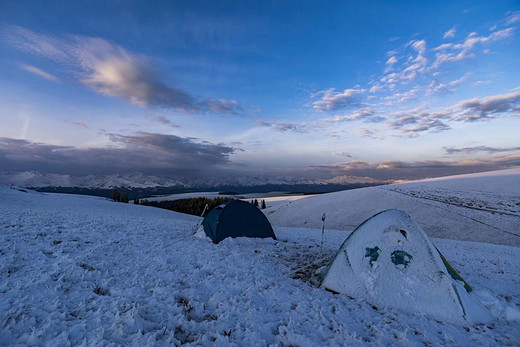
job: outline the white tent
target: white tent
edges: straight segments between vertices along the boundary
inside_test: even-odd
[[[368,219],[355,229],[343,244],[322,279],[322,286],[334,292],[345,294],[355,298],[362,298],[377,306],[394,308],[413,314],[423,315],[442,321],[458,324],[474,324],[492,321],[493,318],[485,308],[472,298],[468,292],[469,288],[447,263],[443,262],[440,254],[421,228],[407,213],[397,210],[386,210]]]

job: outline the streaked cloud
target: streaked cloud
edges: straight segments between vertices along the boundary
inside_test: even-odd
[[[51,60],[61,65],[64,71],[69,73],[82,84],[97,93],[107,96],[126,100],[139,107],[155,107],[179,110],[190,113],[211,112],[236,114],[241,110],[241,106],[234,100],[212,99],[207,100],[199,98],[178,87],[167,84],[163,78],[165,74],[150,63],[146,57],[129,52],[122,47],[105,39],[75,35],[66,35],[60,36],[37,33],[22,27],[2,24],[2,38],[24,52],[31,53]],[[46,78],[53,77],[34,67],[25,67],[26,70]]]
[[[286,132],[305,133],[309,132],[309,130],[308,126],[305,122],[301,123],[289,122],[271,122],[259,120],[258,119],[255,123],[258,125],[274,129],[280,132]]]
[[[324,121],[332,123],[344,122],[348,121],[359,120],[371,121],[370,120],[374,114],[373,110],[369,108],[362,108],[354,111],[347,115],[339,116],[339,115],[329,118],[324,119]]]
[[[58,79],[57,77],[41,69],[31,65],[21,64],[20,63],[20,68],[21,68],[26,71],[38,76],[46,79],[52,81],[57,81]]]
[[[453,27],[444,33],[443,38],[443,39],[452,38],[455,36],[456,30],[456,26],[453,26]]]
[[[511,25],[516,23],[520,23],[520,11],[513,11],[515,12],[511,12],[506,15],[506,19],[505,24],[507,25]]]
[[[457,148],[451,147],[444,147],[446,154],[460,154],[458,153],[467,154],[472,154],[482,152],[486,152],[490,154],[508,152],[513,152],[520,151],[520,147],[500,148],[484,146],[476,146],[472,147]]]
[[[480,99],[476,98],[464,100],[451,107],[458,111],[458,113],[454,119],[459,121],[472,122],[495,117],[512,112],[520,112],[520,91],[507,94],[491,96]]]
[[[405,137],[414,137],[423,132],[439,132],[451,129],[450,124],[454,122],[474,122],[503,116],[520,114],[520,91],[512,93],[485,97],[480,99],[476,98],[463,100],[453,105],[436,112],[430,112],[424,104],[410,110],[391,113],[388,116],[393,120],[387,121],[387,126],[401,133],[396,136]]]
[[[512,36],[515,29],[516,28],[512,27],[497,31],[496,31],[487,36],[480,36],[475,32],[470,33],[462,43],[445,43],[433,49],[437,51],[434,63],[432,65],[433,68],[437,68],[442,64],[449,62],[453,62],[475,57],[473,50],[477,44],[485,44],[507,38]]]
[[[466,81],[470,74],[466,73],[465,75],[460,78],[447,83],[439,82],[436,80],[432,81],[427,91],[426,95],[443,95],[452,94],[455,92],[455,88],[465,81]]]
[[[348,158],[352,158],[352,155],[350,153],[342,151],[338,152],[332,152],[332,155],[342,157]]]
[[[158,123],[170,126],[176,128],[180,127],[179,125],[173,122],[169,119],[163,116],[155,116],[151,118],[153,119],[152,120]]]
[[[365,91],[365,89],[346,89],[342,92],[335,92],[335,88],[329,88],[331,89],[324,90],[314,94],[314,97],[319,96],[319,100],[312,102],[313,108],[320,111],[334,111],[342,109],[349,107],[356,106],[360,104],[361,97]]]
[[[86,129],[88,129],[88,126],[83,122],[75,122],[73,123],[80,127]]]
[[[487,80],[477,80],[479,81],[475,81],[472,85],[474,87],[480,86],[483,85],[487,85],[491,83],[491,81]]]

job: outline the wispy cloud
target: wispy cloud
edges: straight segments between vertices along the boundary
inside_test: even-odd
[[[455,36],[456,30],[456,26],[453,26],[453,27],[444,33],[443,38],[443,39],[452,38]]]
[[[224,113],[237,113],[242,109],[236,101],[211,99],[207,100],[199,98],[178,87],[167,84],[163,79],[164,73],[160,71],[151,64],[146,57],[129,52],[120,46],[101,38],[89,37],[74,35],[66,35],[60,36],[37,33],[25,28],[2,24],[2,38],[21,50],[49,59],[63,66],[68,71],[81,83],[97,93],[107,96],[126,100],[139,107],[156,107],[180,110],[191,113],[209,112]],[[26,70],[46,77],[45,73],[33,67]]]
[[[437,51],[435,60],[431,67],[436,68],[443,64],[449,62],[453,62],[475,57],[475,55],[472,51],[477,44],[485,44],[507,38],[512,36],[515,29],[516,28],[512,27],[497,31],[496,31],[487,36],[478,36],[478,34],[474,32],[468,35],[463,43],[445,43],[433,49]]]
[[[83,122],[74,122],[74,124],[82,128],[87,129],[88,129],[88,126]]]
[[[520,11],[515,11],[507,14],[505,24],[507,25],[511,25],[516,23],[520,23]]]
[[[520,147],[500,148],[484,146],[475,146],[473,147],[456,148],[452,147],[443,147],[447,154],[460,154],[458,153],[467,154],[472,154],[482,152],[486,152],[491,154],[498,153],[509,152],[513,152],[520,151]]]
[[[399,68],[393,66],[397,64],[398,60],[395,55],[398,51],[392,52],[392,56],[387,60],[393,63],[385,69],[385,73],[388,73],[379,79],[380,85],[390,90],[394,89],[397,85],[402,83],[407,84],[414,80],[422,73],[426,71],[428,60],[426,57],[426,40],[411,40],[400,49],[406,50],[410,52]],[[389,74],[389,70],[398,70]],[[392,59],[393,56],[396,60]]]
[[[332,155],[346,158],[352,158],[352,155],[350,153],[342,151],[338,152],[332,152]]]
[[[314,97],[319,96],[319,100],[312,102],[313,108],[320,111],[334,111],[350,107],[359,105],[361,97],[365,91],[365,89],[346,89],[342,92],[335,92],[335,88],[329,88],[331,89],[324,90],[314,94]]]
[[[151,118],[153,119],[152,120],[158,123],[170,126],[176,128],[180,127],[179,125],[173,122],[169,119],[163,116],[155,116]]]
[[[392,120],[387,123],[390,128],[401,132],[396,136],[405,137],[414,137],[423,132],[439,132],[451,129],[450,124],[454,122],[475,122],[497,117],[503,116],[520,114],[520,91],[511,93],[486,97],[480,99],[476,98],[463,100],[453,105],[436,112],[432,112],[428,111],[426,106],[422,105],[410,110],[391,113],[388,115]]]
[[[258,125],[274,129],[280,132],[286,132],[305,133],[309,132],[309,130],[308,126],[305,122],[301,123],[287,122],[270,122],[259,120],[258,119],[255,123]]]
[[[470,74],[466,73],[465,75],[460,78],[450,82],[445,83],[436,81],[436,80],[432,81],[432,83],[428,86],[429,88],[427,91],[427,95],[443,95],[452,94],[455,92],[455,88],[465,81],[466,81]]]
[[[58,79],[57,77],[41,69],[31,65],[21,64],[20,63],[20,68],[21,68],[26,71],[38,76],[46,79],[52,81],[57,81]]]
[[[480,86],[483,85],[487,85],[491,83],[491,81],[487,80],[478,80],[480,81],[476,81],[471,85],[474,87]]]
[[[459,112],[454,118],[459,121],[472,122],[497,117],[497,116],[511,112],[520,112],[520,91],[512,93],[492,96],[480,99],[477,98],[464,100],[451,107]]]
[[[374,114],[373,110],[369,108],[360,108],[362,109],[358,109],[347,115],[339,116],[339,115],[329,118],[324,119],[324,121],[332,123],[344,122],[349,121],[359,120],[362,119],[366,121],[370,121],[370,120]],[[379,118],[376,120],[380,120]]]
[[[387,66],[385,70],[385,73],[391,71],[393,69],[394,63],[395,65],[398,61],[398,60],[395,56],[391,56],[386,62],[385,65]]]

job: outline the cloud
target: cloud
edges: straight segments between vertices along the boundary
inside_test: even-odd
[[[505,24],[507,25],[511,25],[516,23],[520,23],[520,11],[516,11],[514,12],[510,12],[506,15],[506,19]]]
[[[324,119],[324,121],[332,123],[344,122],[348,121],[361,120],[370,121],[370,120],[374,114],[374,111],[369,108],[361,108],[363,109],[358,109],[348,115],[340,116],[339,115],[334,117]],[[380,117],[376,117],[378,122],[379,120],[380,122]]]
[[[492,82],[488,80],[480,80],[475,82],[471,85],[474,87],[484,85],[490,84]]]
[[[453,38],[455,36],[456,30],[456,26],[453,26],[453,27],[444,33],[443,38],[444,39],[449,38]]]
[[[491,147],[483,146],[477,146],[473,147],[458,148],[450,147],[442,147],[446,150],[446,154],[456,154],[460,153],[467,154],[471,154],[481,152],[486,152],[492,154],[496,153],[511,152],[520,151],[520,147],[500,148]]]
[[[410,110],[394,112],[388,115],[391,120],[386,125],[392,129],[401,131],[398,137],[414,137],[423,132],[439,132],[451,129],[450,123],[455,122],[474,122],[498,117],[499,116],[520,114],[520,90],[512,93],[500,95],[490,96],[480,99],[476,98],[463,100],[453,105],[435,112],[427,111],[426,106],[422,105]]]
[[[179,110],[190,113],[212,112],[221,113],[237,113],[241,108],[236,101],[222,100],[205,100],[194,96],[178,87],[169,85],[163,80],[164,73],[153,66],[145,57],[131,53],[120,46],[101,38],[72,35],[61,36],[40,34],[18,26],[2,25],[2,38],[24,52],[35,54],[58,63],[76,79],[85,86],[97,93],[107,96],[126,100],[139,107],[155,107]],[[32,73],[38,73],[32,68]]]
[[[382,138],[376,135],[376,131],[374,129],[366,128],[359,128],[357,131],[357,132],[360,136],[375,139],[379,139]]]
[[[352,158],[352,155],[349,153],[341,151],[342,152],[333,152],[331,153],[335,156],[338,156],[348,158]]]
[[[409,52],[406,58],[400,68],[393,67],[398,63],[398,59],[395,55],[399,52],[395,51],[388,52],[392,55],[387,61],[387,63],[391,63],[385,70],[386,75],[385,75],[379,79],[380,84],[391,90],[395,88],[397,85],[402,83],[407,84],[414,80],[422,73],[426,71],[428,60],[426,57],[426,40],[411,40],[399,50],[406,50]],[[388,73],[390,70],[399,70],[391,73]]]
[[[342,163],[333,164],[315,165],[309,166],[308,169],[314,176],[325,176],[332,177],[346,175],[358,176],[384,180],[395,179],[417,179],[461,174],[505,169],[520,166],[520,156],[501,156],[496,158],[452,161],[440,161],[436,160],[405,162],[401,161],[366,162],[364,161],[350,161]]]
[[[148,133],[139,133],[128,136],[111,134],[109,138],[114,145],[107,148],[83,148],[45,144],[9,138],[0,138],[0,160],[3,170],[16,171],[35,170],[46,172],[77,174],[104,174],[127,173],[139,171],[144,173],[188,177],[192,175],[210,175],[220,168],[224,168],[230,164],[229,156],[235,152],[234,148],[221,144],[201,143],[192,138],[183,138],[179,136]]]
[[[298,133],[308,133],[309,130],[307,125],[305,122],[301,123],[285,122],[268,122],[260,120],[257,120],[255,123],[259,125],[264,127],[268,127],[276,130],[280,132],[289,132],[287,131]]]
[[[88,127],[85,123],[81,122],[74,122],[74,124],[79,125],[77,126],[81,127],[85,129],[88,129]]]
[[[471,73],[466,73],[465,75],[458,79],[447,83],[439,83],[439,82],[435,80],[429,85],[430,89],[427,91],[427,95],[444,95],[453,94],[455,91],[455,87],[459,86],[462,83],[467,79],[470,74]]]
[[[389,96],[384,97],[383,100],[385,100],[387,106],[392,106],[396,104],[405,102],[407,101],[416,99],[418,94],[421,90],[417,87],[415,87],[410,90],[405,92],[400,93],[396,92],[393,93]]]
[[[20,64],[20,67],[24,70],[33,74],[51,81],[57,81],[58,79],[57,77],[38,68],[34,66],[30,65]]]
[[[207,105],[208,109],[216,113],[231,114],[239,115],[244,113],[244,109],[237,101],[233,100],[226,100],[222,99],[218,100],[212,99],[207,101]]]
[[[393,67],[393,65],[397,63],[398,61],[398,60],[395,56],[391,56],[386,62],[385,65],[388,67],[385,69],[385,73],[391,71]]]
[[[322,97],[318,100],[312,102],[313,108],[320,111],[334,111],[345,108],[359,105],[361,96],[365,91],[365,89],[346,89],[342,92],[335,92],[335,88],[330,88],[330,89],[321,91],[313,95]]]
[[[476,55],[472,51],[477,44],[485,44],[507,38],[512,36],[514,31],[513,26],[499,31],[496,31],[487,36],[478,36],[478,34],[474,32],[469,34],[466,38],[463,43],[445,43],[433,49],[437,51],[435,60],[431,67],[436,68],[445,63],[458,61],[474,57]]]
[[[491,96],[481,99],[476,99],[478,98],[464,100],[451,107],[453,109],[457,109],[459,112],[455,119],[459,121],[472,122],[496,117],[498,115],[513,112],[520,112],[520,91],[513,93]]]
[[[175,123],[163,116],[154,116],[152,119],[152,120],[161,124],[168,125],[176,128],[180,127],[179,125]]]
[[[432,113],[425,110],[425,106],[421,105],[413,109],[406,111],[396,112],[389,115],[394,117],[395,119],[387,123],[390,128],[401,131],[397,137],[416,137],[420,133],[428,131],[431,132],[441,132],[450,129],[450,126],[445,122],[448,120],[452,113],[447,111],[441,112],[436,112]]]

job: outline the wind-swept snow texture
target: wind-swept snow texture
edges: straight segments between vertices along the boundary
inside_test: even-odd
[[[397,310],[374,306],[366,301],[333,294],[318,286],[316,271],[330,261],[348,235],[345,231],[326,230],[323,254],[319,250],[322,229],[276,228],[277,241],[271,239],[227,238],[215,246],[207,236],[200,238],[192,234],[200,219],[152,207],[118,203],[93,197],[25,192],[0,186],[0,345],[137,345],[279,345],[390,345],[395,344],[518,345],[520,341],[520,248],[446,240],[433,240],[441,252],[473,287],[475,293],[497,320],[489,325],[468,325],[463,327],[431,319],[419,313],[407,314]]]
[[[456,324],[491,323],[493,318],[486,309],[470,296],[464,287],[464,283],[452,279],[435,247],[418,224],[403,211],[395,210],[387,210],[370,218],[357,228],[344,242],[324,276],[322,285],[328,289],[357,298],[362,298],[379,306],[392,307],[411,313],[418,312],[439,320]]]
[[[520,168],[478,174],[454,176],[421,181],[357,189],[314,196],[277,205],[264,211],[273,226],[321,228],[321,216],[326,212],[326,226],[331,229],[352,230],[373,215],[387,209],[398,209],[406,212],[419,223],[424,231],[431,237],[492,243],[520,247]]]

